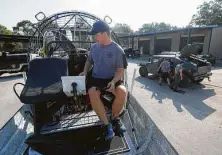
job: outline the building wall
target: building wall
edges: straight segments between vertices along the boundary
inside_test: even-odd
[[[155,36],[150,36],[150,54],[153,55],[155,54],[155,42],[156,36],[154,35]]]
[[[172,33],[172,38],[171,51],[179,51],[180,44],[181,32],[177,32],[173,34]]]
[[[210,53],[218,57],[218,59],[222,59],[222,27],[214,27],[216,28],[197,29],[193,29],[191,32],[191,38],[190,43],[195,41],[201,42],[204,44],[203,47],[203,54],[208,54]],[[179,51],[180,49],[181,48],[186,45],[188,36],[188,31],[186,28],[185,30],[172,32],[166,33],[167,32],[160,34],[162,33],[155,34],[157,35],[148,34],[148,36],[144,36],[138,37],[138,40],[150,39],[150,54],[153,55],[155,54],[156,42],[157,39],[160,38],[164,39],[165,38],[170,38],[172,39],[171,44],[171,51]],[[180,42],[183,41],[183,43]],[[212,30],[212,35],[211,33]],[[185,42],[184,40],[185,38]]]
[[[210,40],[211,30],[207,30],[209,31],[205,31],[204,34],[205,38],[204,39],[203,54],[208,54],[209,52]]]
[[[188,32],[184,32],[180,31],[182,32],[176,32],[167,34],[163,34],[157,35],[157,39],[160,38],[172,38],[171,49],[171,51],[179,51],[180,49],[180,45],[181,37],[188,37]],[[200,36],[204,36],[204,42],[203,53],[208,53],[208,49],[210,41],[210,38],[211,30],[209,29],[205,30],[193,30],[191,33],[191,37]]]
[[[210,48],[209,52],[213,55],[217,57],[216,58],[221,60],[222,58],[222,27],[217,27],[219,28],[214,28],[212,31],[212,35],[211,39]]]

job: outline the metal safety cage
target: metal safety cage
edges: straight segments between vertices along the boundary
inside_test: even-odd
[[[91,30],[93,23],[97,21],[102,19],[96,16],[86,12],[78,11],[65,11],[67,12],[62,12],[54,14],[48,17],[46,17],[44,13],[41,12],[36,15],[36,19],[38,20],[38,23],[34,24],[33,27],[35,30],[32,37],[30,38],[29,47],[29,53],[35,53],[37,54],[46,52],[46,48],[47,44],[48,43],[52,41],[70,41],[70,43],[68,43],[73,45],[73,47],[81,48],[85,48],[87,49],[91,47],[91,44],[95,42],[95,38],[87,34]],[[120,41],[115,33],[111,30],[111,36],[112,40],[113,40],[119,44],[121,44]],[[103,19],[106,23],[111,24],[112,20],[109,16],[105,16],[105,18]],[[53,46],[55,50],[59,48],[59,44],[54,43],[54,46]],[[41,20],[39,16],[43,17]],[[84,46],[83,44],[84,41]]]

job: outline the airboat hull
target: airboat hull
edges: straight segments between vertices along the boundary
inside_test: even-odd
[[[139,104],[131,93],[128,94],[125,113],[120,117],[127,129],[123,136],[115,135],[111,142],[104,142],[103,128],[101,122],[96,114],[86,114],[90,109],[90,105],[87,96],[83,96],[77,93],[78,82],[73,83],[69,82],[69,86],[72,85],[72,89],[73,97],[68,99],[64,92],[62,85],[61,77],[66,76],[78,76],[83,70],[88,54],[87,50],[82,51],[77,48],[80,44],[72,44],[76,42],[76,35],[75,30],[79,30],[80,43],[87,41],[87,43],[79,48],[90,49],[94,38],[88,40],[88,36],[86,32],[90,30],[94,22],[101,19],[88,13],[76,11],[69,11],[56,14],[41,20],[35,27],[36,30],[30,40],[29,51],[30,58],[29,61],[29,68],[27,74],[24,78],[26,82],[20,96],[15,92],[20,100],[24,104],[21,108],[1,130],[0,135],[0,155],[14,155],[55,154],[78,154],[123,154],[127,155],[138,154],[156,154],[160,155],[171,154],[178,154],[169,143],[147,114]],[[55,117],[55,112],[61,112],[58,116],[58,124],[44,124],[52,121],[52,117]],[[119,44],[121,42],[112,30],[111,35],[113,40]],[[127,73],[125,68],[123,80],[127,87]],[[112,101],[101,95],[101,99],[107,100],[111,106]],[[64,113],[59,110],[65,106]],[[48,32],[55,35],[47,35]],[[83,116],[78,115],[78,112]]]
[[[116,137],[118,142],[121,140],[123,141],[122,145],[118,147],[119,149],[115,152],[111,150],[105,145],[98,144],[97,147],[102,151],[101,146],[103,145],[103,152],[99,152],[102,154],[125,154],[123,155],[142,154],[146,155],[148,154],[152,155],[153,154],[164,155],[169,154],[174,155],[178,154],[176,151],[164,136],[155,124],[144,110],[139,104],[133,95],[129,94],[129,97],[127,101],[128,107],[128,113],[126,113],[122,116],[122,120],[127,129],[124,135],[124,139]],[[22,154],[27,155],[35,149],[26,144],[30,140],[31,141],[33,135],[34,129],[32,124],[32,120],[27,111],[30,111],[29,105],[23,105],[19,111],[13,116],[1,130],[0,135],[0,155],[20,155]],[[83,152],[94,153],[92,148]],[[68,131],[63,131],[65,134],[73,130],[66,130]],[[54,145],[60,141],[50,141],[54,143]],[[42,142],[37,145],[47,145]],[[70,146],[67,142],[67,146],[70,147]],[[133,128],[135,132],[132,131]],[[33,146],[35,144],[33,141]],[[90,132],[90,129],[87,130]]]

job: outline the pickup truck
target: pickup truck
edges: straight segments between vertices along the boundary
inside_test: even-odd
[[[27,70],[28,66],[28,65],[27,61],[28,57],[27,53],[11,54],[7,52],[3,51],[4,52],[0,52],[0,76],[5,73],[10,73],[8,74],[23,72]]]

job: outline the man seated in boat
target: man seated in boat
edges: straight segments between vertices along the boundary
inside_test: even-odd
[[[126,88],[121,80],[124,74],[124,70],[127,66],[127,62],[124,51],[116,42],[112,41],[111,37],[110,28],[105,22],[101,21],[96,21],[93,25],[91,32],[89,32],[89,35],[95,35],[96,43],[92,46],[87,60],[84,68],[84,72],[79,75],[86,75],[93,66],[92,75],[87,82],[87,89],[92,107],[93,109],[104,124],[106,128],[107,134],[106,132],[105,140],[111,140],[115,134],[114,130],[115,131],[122,133],[126,131],[125,127],[119,118],[126,100],[126,96],[127,92]],[[112,106],[112,111],[111,122],[108,121],[105,111],[104,105],[100,98],[100,89],[104,88],[107,87],[107,91],[111,92],[115,95],[115,99]]]

